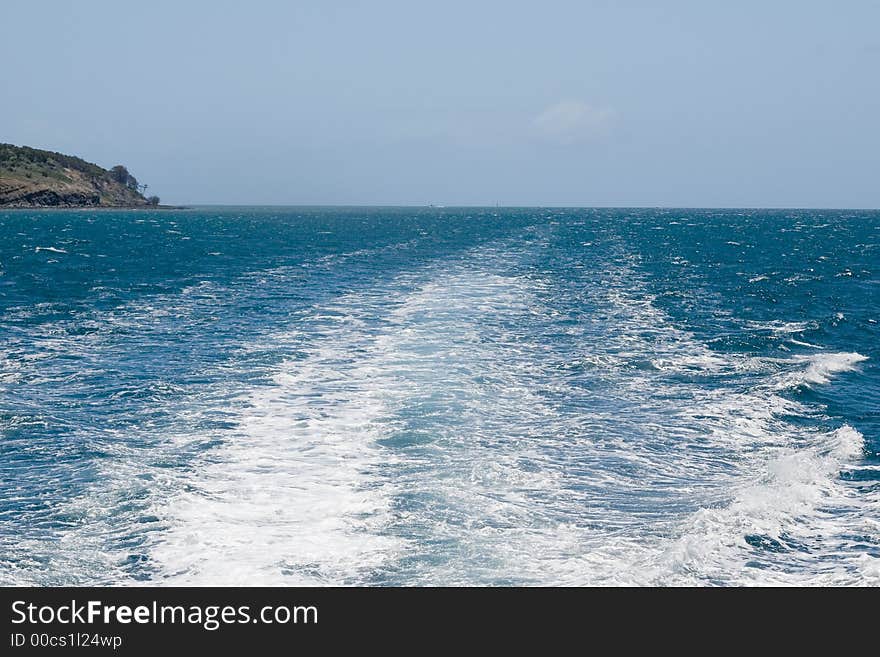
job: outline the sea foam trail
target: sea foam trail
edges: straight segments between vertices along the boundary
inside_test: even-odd
[[[495,346],[479,346],[487,326],[535,310],[518,279],[478,271],[428,272],[402,275],[386,289],[348,295],[313,309],[297,330],[275,338],[304,352],[304,357],[283,363],[270,385],[260,386],[241,399],[236,436],[211,453],[179,486],[189,490],[161,506],[168,528],[150,553],[162,581],[192,584],[284,583],[301,584],[345,584],[369,581],[372,571],[399,569],[402,556],[425,553],[432,563],[427,574],[411,573],[411,583],[422,577],[444,582],[444,568],[457,564],[495,576],[501,564],[481,566],[459,556],[477,554],[481,531],[496,537],[491,525],[528,525],[529,499],[525,492],[552,483],[552,473],[527,472],[515,462],[532,447],[505,445],[505,421],[522,423],[528,415],[538,420],[551,413],[522,380],[512,391],[482,365],[499,372],[497,358],[506,355]],[[526,345],[512,343],[505,367],[533,368]],[[473,375],[486,375],[485,383],[473,383]],[[399,510],[415,504],[419,512]],[[407,419],[417,415],[416,427]]]
[[[269,384],[256,387],[238,400],[236,431],[194,466],[182,484],[186,491],[162,507],[168,528],[150,552],[161,582],[194,584],[281,583],[308,584],[675,584],[844,583],[868,581],[873,561],[858,544],[863,536],[877,536],[875,494],[852,488],[838,474],[861,460],[862,436],[848,425],[830,431],[789,422],[789,417],[814,418],[818,412],[785,395],[799,384],[827,385],[865,358],[855,353],[824,353],[781,361],[714,352],[658,309],[634,258],[623,251],[597,259],[564,282],[536,269],[546,236],[538,232],[533,242],[497,243],[440,264],[404,273],[382,286],[316,305],[295,330],[275,336],[279,346],[302,354],[281,364]]]
[[[165,514],[170,526],[150,554],[164,582],[209,585],[345,584],[380,564],[401,547],[401,540],[379,534],[389,510],[389,484],[370,476],[371,471],[387,465],[391,457],[377,445],[387,415],[380,370],[369,363],[369,343],[357,329],[357,319],[341,314],[312,318],[323,326],[317,345],[302,359],[283,363],[270,384],[259,387],[237,401],[239,417],[235,435],[201,464],[186,481],[187,491],[175,498]],[[289,344],[295,336],[284,336]]]
[[[494,262],[502,270],[499,253],[483,250],[479,269],[470,262],[453,263],[413,291],[388,317],[393,328],[380,338],[384,364],[402,384],[395,389],[399,423],[388,437],[402,457],[389,474],[406,493],[399,500],[409,511],[397,519],[391,530],[420,547],[399,567],[407,582],[422,584],[458,584],[495,581],[508,575],[512,581],[523,578],[513,559],[525,542],[557,523],[543,507],[561,488],[561,472],[547,466],[535,428],[553,420],[555,411],[543,396],[547,371],[540,361],[541,345],[515,329],[524,317],[543,317],[550,311],[535,297],[543,282],[513,273],[486,271],[485,264]],[[554,537],[548,549],[559,542]]]

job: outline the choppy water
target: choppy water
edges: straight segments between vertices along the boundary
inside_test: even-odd
[[[880,573],[880,212],[828,211],[207,208],[183,211],[0,211],[0,583],[7,584],[878,584]]]

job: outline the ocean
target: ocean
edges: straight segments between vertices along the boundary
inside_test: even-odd
[[[866,585],[880,580],[880,211],[496,208],[204,208],[182,210],[0,211],[0,585]]]

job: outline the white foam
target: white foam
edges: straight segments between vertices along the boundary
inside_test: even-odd
[[[805,368],[799,371],[782,376],[780,383],[780,387],[788,387],[813,384],[820,385],[829,383],[836,374],[855,370],[858,364],[867,360],[866,356],[853,352],[836,352],[794,357],[790,362],[797,364],[806,364]]]
[[[746,322],[746,326],[751,329],[762,331],[768,331],[775,334],[781,334],[802,333],[806,331],[818,328],[818,323],[811,321],[793,321],[774,320],[763,322],[752,321]]]
[[[234,437],[198,465],[186,482],[188,489],[160,511],[170,526],[150,555],[161,571],[161,582],[211,585],[343,584],[380,564],[403,545],[400,540],[380,534],[390,503],[389,485],[370,474],[390,464],[394,458],[377,445],[387,412],[381,396],[383,386],[368,387],[357,384],[357,376],[370,377],[378,372],[364,362],[357,373],[345,367],[357,337],[343,329],[325,336],[324,345],[315,348],[305,359],[285,362],[268,386],[257,388],[239,401],[239,427]]]
[[[760,459],[752,459],[755,472],[735,488],[732,501],[719,507],[701,509],[684,526],[681,537],[667,548],[656,582],[693,584],[715,581],[739,584],[826,584],[867,583],[870,569],[853,569],[851,559],[858,554],[859,531],[880,538],[878,527],[870,528],[867,519],[859,527],[839,524],[837,518],[849,515],[858,507],[868,514],[877,507],[877,496],[863,498],[863,492],[850,490],[838,477],[841,468],[861,457],[864,441],[862,435],[847,425],[827,434],[818,434],[810,448],[785,447],[761,466]],[[747,536],[760,543],[754,545],[746,542]]]
[[[789,343],[810,348],[820,349],[824,348],[819,345],[814,344],[799,340],[795,339],[789,339]]]
[[[864,438],[862,434],[848,425],[845,425],[827,435],[830,448],[830,452],[835,458],[841,462],[851,462],[863,455],[865,444]]]

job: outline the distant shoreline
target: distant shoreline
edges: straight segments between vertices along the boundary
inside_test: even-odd
[[[14,205],[0,205],[0,211],[11,210],[83,210],[98,210],[102,211],[123,210],[183,210],[192,209],[192,206],[162,205],[153,206],[149,205],[113,206],[99,206],[83,205],[79,206],[69,205],[22,206]]]

